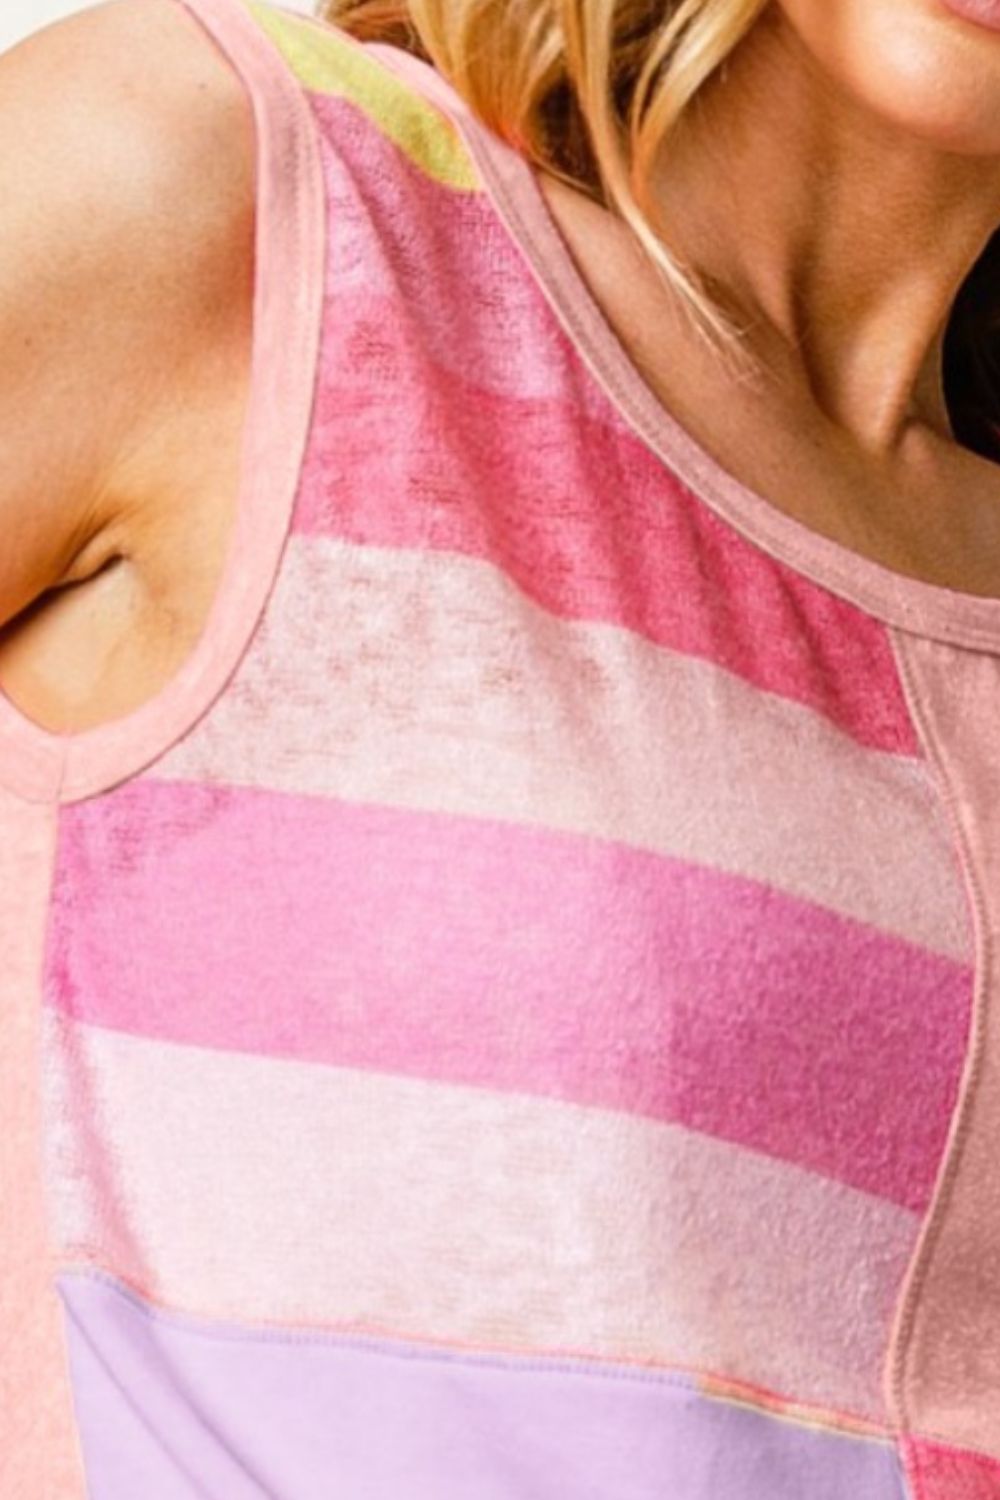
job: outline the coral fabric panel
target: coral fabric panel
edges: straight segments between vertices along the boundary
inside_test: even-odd
[[[54,1284],[55,1264],[53,1237],[43,1186],[41,989],[43,943],[56,821],[53,807],[21,801],[0,788],[0,1159],[0,1493],[6,1497],[43,1497],[47,1500],[84,1500],[84,1476],[73,1418],[64,1329]]]
[[[957,1448],[969,1447],[1000,1460],[1000,1180],[996,1147],[1000,1136],[1000,782],[997,729],[1000,718],[1000,670],[992,656],[968,657],[936,642],[909,641],[903,659],[916,716],[945,787],[974,898],[978,949],[977,982],[971,1035],[960,1100],[952,1128],[953,1141],[899,1311],[892,1365],[894,1415],[909,1430]]]

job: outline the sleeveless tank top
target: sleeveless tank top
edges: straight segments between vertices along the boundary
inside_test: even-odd
[[[253,353],[235,531],[209,620],[186,664],[153,700],[100,728],[58,736],[0,702],[0,1165],[0,1493],[21,1500],[186,1500],[989,1500],[1000,1496],[1000,602],[902,576],[810,530],[726,472],[657,401],[583,280],[527,160],[478,121],[430,64],[264,0],[175,0],[241,77],[253,105],[258,169]]]

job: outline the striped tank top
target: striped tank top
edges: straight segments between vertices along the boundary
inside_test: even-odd
[[[253,102],[258,170],[253,355],[235,530],[209,621],[185,665],[156,697],[112,723],[57,736],[0,702],[0,1166],[0,1493],[15,1500],[971,1500],[1000,1498],[1000,602],[902,576],[808,529],[724,470],[655,398],[583,279],[526,159],[476,119],[429,64],[265,0],[175,0],[240,76]]]

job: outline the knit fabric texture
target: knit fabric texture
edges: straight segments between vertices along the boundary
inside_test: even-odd
[[[828,1500],[1000,1500],[1000,603],[897,574],[808,529],[721,468],[652,395],[576,269],[527,160],[479,121],[431,64],[265,0],[175,0],[178,25],[195,25],[241,77],[253,104],[258,168],[253,362],[235,531],[211,615],[189,659],[158,696],[123,718],[75,735],[48,734],[0,699],[0,1162],[6,1199],[0,1232],[0,1494],[55,1500]]]

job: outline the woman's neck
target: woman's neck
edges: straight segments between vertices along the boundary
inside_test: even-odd
[[[777,376],[804,383],[824,413],[872,455],[891,456],[916,422],[946,437],[951,434],[941,384],[941,350],[945,325],[957,290],[1000,220],[1000,158],[946,149],[869,110],[838,87],[774,6],[769,8],[706,86],[665,146],[652,183],[668,246],[723,292],[726,303],[749,326],[748,341]]]

